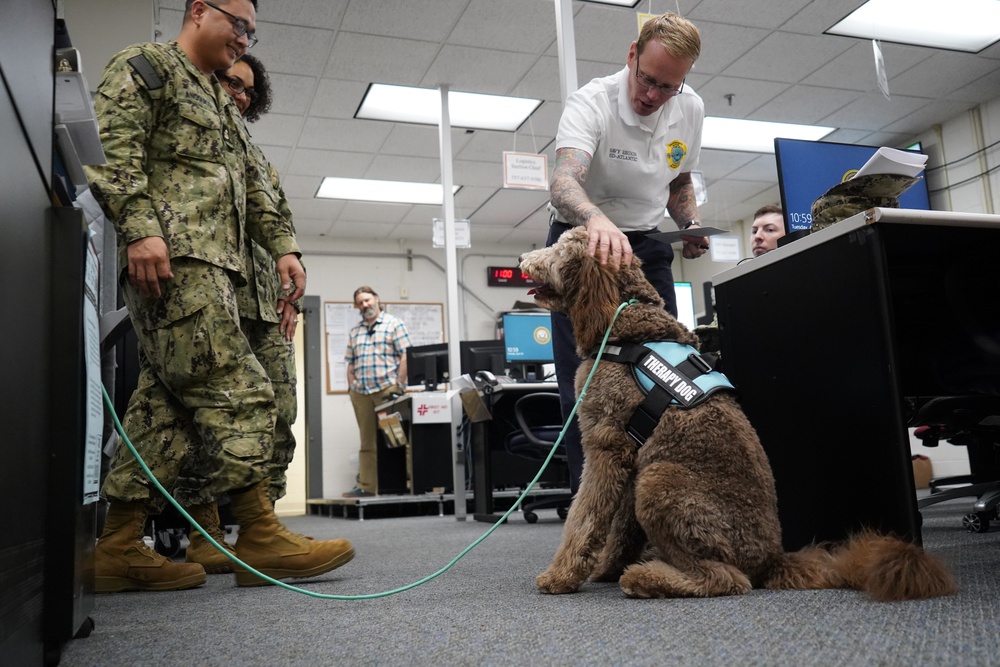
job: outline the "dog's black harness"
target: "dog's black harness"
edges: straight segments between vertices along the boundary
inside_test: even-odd
[[[646,397],[636,409],[626,427],[628,434],[641,446],[651,435],[663,413],[671,406],[687,409],[699,405],[711,395],[720,390],[736,390],[731,382],[720,372],[714,370],[708,362],[703,359],[695,348],[673,341],[656,341],[643,344],[627,343],[607,345],[600,360],[632,365],[633,378]],[[590,356],[595,359],[598,353],[594,352]]]

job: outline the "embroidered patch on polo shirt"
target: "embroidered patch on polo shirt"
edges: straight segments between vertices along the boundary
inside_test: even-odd
[[[680,166],[687,154],[688,150],[687,145],[677,139],[666,146],[666,153],[668,165],[671,169],[676,169]]]

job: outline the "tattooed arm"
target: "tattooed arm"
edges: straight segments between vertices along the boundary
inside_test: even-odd
[[[667,210],[674,222],[681,228],[690,221],[694,221],[696,226],[700,226],[700,224],[692,179],[690,173],[686,172],[678,175],[669,185],[670,192],[667,204]],[[683,243],[682,252],[683,257],[693,259],[705,254],[709,247],[709,237],[687,236],[681,237]]]
[[[632,259],[632,248],[626,236],[589,198],[583,187],[590,167],[592,156],[583,150],[572,148],[562,148],[557,150],[551,192],[551,202],[569,224],[586,226],[589,233],[589,253],[593,256],[597,256],[602,265],[610,259],[613,265],[629,265]]]

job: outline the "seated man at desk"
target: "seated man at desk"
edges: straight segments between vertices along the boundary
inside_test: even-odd
[[[782,208],[777,205],[769,204],[761,207],[754,213],[751,231],[751,249],[754,257],[758,257],[767,252],[776,248],[778,244],[778,240],[785,235],[785,227]]]
[[[363,286],[354,291],[354,304],[363,319],[349,331],[346,355],[349,393],[360,431],[359,470],[356,487],[342,495],[349,498],[367,497],[377,494],[377,423],[375,407],[390,399],[393,394],[401,394],[407,378],[406,350],[412,343],[405,324],[398,318],[382,311],[378,294],[370,286]]]

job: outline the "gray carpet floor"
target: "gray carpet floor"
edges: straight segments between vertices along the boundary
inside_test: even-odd
[[[230,665],[305,666],[409,665],[447,667],[470,665],[795,665],[996,666],[1000,659],[1000,528],[984,534],[966,533],[960,519],[971,502],[958,500],[924,509],[924,546],[949,563],[961,588],[954,596],[925,601],[875,603],[854,591],[755,591],[740,597],[648,601],[627,599],[616,585],[588,583],[575,595],[545,596],[534,589],[533,578],[546,567],[558,543],[563,525],[550,509],[532,526],[516,515],[444,574],[417,588],[386,597],[351,601],[318,599],[277,587],[237,588],[231,575],[211,575],[206,586],[187,591],[160,593],[124,593],[98,596],[92,617],[96,626],[91,636],[66,644],[61,667]],[[488,529],[489,524],[456,521],[453,516],[356,520],[311,516],[286,519],[291,528],[318,538],[347,537],[355,543],[357,559],[322,578],[290,582],[319,594],[346,595],[372,594],[403,587],[439,570]]]

